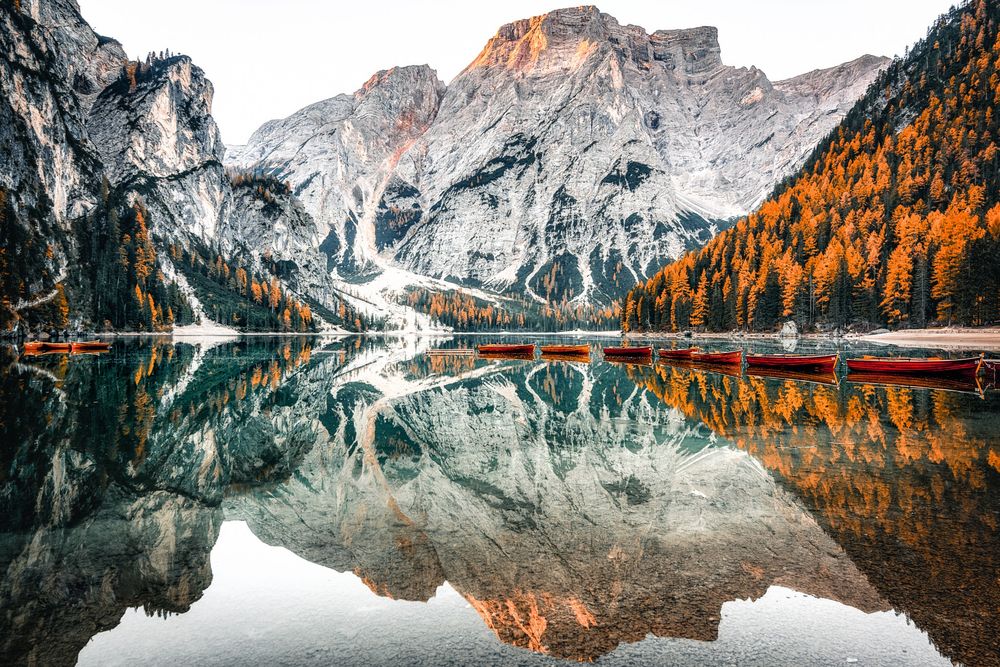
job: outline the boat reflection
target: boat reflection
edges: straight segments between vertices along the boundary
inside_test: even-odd
[[[846,380],[851,383],[883,387],[898,387],[928,389],[974,394],[984,397],[985,391],[979,376],[912,376],[857,372],[851,372],[846,376]]]
[[[800,382],[821,384],[831,386],[838,386],[839,382],[838,375],[834,372],[808,371],[802,371],[768,368],[748,367],[745,372],[747,376],[763,378],[781,379],[792,380]]]

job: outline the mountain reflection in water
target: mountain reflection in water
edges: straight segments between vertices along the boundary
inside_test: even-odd
[[[223,520],[243,520],[257,538],[325,568],[354,574],[372,591],[385,599],[425,601],[453,589],[503,643],[556,657],[587,660],[622,651],[639,660],[650,636],[713,642],[719,639],[723,603],[760,598],[778,586],[872,613],[895,610],[906,615],[946,659],[971,664],[1000,664],[994,642],[1000,631],[1000,526],[1000,396],[899,387],[731,376],[690,368],[548,361],[488,361],[469,356],[427,356],[420,340],[258,338],[211,347],[163,342],[118,343],[109,356],[7,360],[0,377],[2,468],[0,483],[0,663],[72,664],[92,636],[115,627],[129,607],[143,607],[148,615],[183,614],[197,604],[214,577],[208,560]],[[782,662],[781,644],[769,648],[770,661]],[[420,645],[396,649],[419,655]]]

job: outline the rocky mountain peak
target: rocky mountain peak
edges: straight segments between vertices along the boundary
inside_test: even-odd
[[[609,302],[667,260],[706,242],[726,221],[747,212],[796,167],[861,94],[885,61],[864,59],[783,82],[779,89],[759,69],[724,66],[716,28],[707,26],[653,32],[620,22],[591,5],[559,10],[506,24],[492,37],[475,59],[444,88],[428,67],[396,68],[377,73],[353,96],[339,96],[262,127],[244,148],[234,149],[226,158],[232,165],[266,171],[288,180],[316,221],[331,265],[356,282],[388,267],[477,287],[523,294],[542,302],[568,300]]]
[[[409,66],[400,66],[378,71],[370,77],[354,95],[359,102],[370,95],[383,93],[401,87],[418,87],[427,85],[436,88],[443,88],[444,84],[439,79],[435,70],[427,65],[411,65]]]
[[[438,78],[435,70],[426,65],[416,65],[388,69],[377,72],[354,94],[355,107],[354,114],[361,123],[366,118],[376,119],[377,124],[387,119],[395,124],[396,129],[412,139],[425,131],[436,115],[441,98],[445,91],[445,84]]]
[[[540,62],[563,69],[580,65],[593,52],[616,52],[623,58],[647,67],[656,62],[671,70],[679,68],[690,74],[708,71],[722,66],[717,28],[707,26],[685,29],[661,30],[649,34],[639,25],[620,25],[613,16],[601,12],[594,6],[582,6],[555,10],[549,13],[509,23],[500,28],[464,73],[480,68],[497,67],[524,72],[534,71]]]
[[[664,65],[673,68],[680,67],[685,73],[692,74],[709,71],[723,66],[717,28],[710,26],[704,26],[689,29],[659,30],[650,35],[653,59],[664,63]]]
[[[218,128],[211,116],[214,88],[201,69],[193,64],[188,56],[178,55],[130,63],[124,67],[118,80],[104,90],[95,102],[88,125],[92,139],[99,148],[115,182],[142,175],[160,178],[185,173],[209,163],[221,164],[224,148]]]

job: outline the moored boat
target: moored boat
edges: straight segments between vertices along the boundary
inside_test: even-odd
[[[97,352],[102,352],[110,350],[111,344],[104,341],[81,341],[71,343],[71,353]]]
[[[583,345],[547,345],[541,346],[540,351],[544,355],[579,356],[590,355],[590,346],[585,344]]]
[[[835,369],[838,358],[838,354],[828,355],[802,355],[780,354],[746,354],[746,360],[748,367],[779,369],[813,370],[831,372]]]
[[[604,357],[629,358],[640,358],[652,356],[652,346],[632,346],[628,347],[607,347],[603,348]]]
[[[976,375],[983,362],[983,356],[958,359],[927,358],[877,357],[868,356],[846,360],[847,366],[850,372],[860,372],[887,375]]]
[[[701,349],[693,346],[688,348],[678,349],[666,349],[662,348],[658,350],[658,358],[665,360],[690,360],[693,353],[697,352]]]
[[[35,354],[58,353],[66,353],[70,352],[72,348],[72,344],[67,342],[33,341],[24,343],[23,353],[29,355]]]
[[[732,365],[741,364],[742,360],[742,350],[733,350],[721,352],[693,352],[691,356],[691,361],[701,363],[724,365]]]
[[[516,354],[521,355],[534,354],[535,344],[486,344],[484,345],[478,345],[477,349],[480,354]]]

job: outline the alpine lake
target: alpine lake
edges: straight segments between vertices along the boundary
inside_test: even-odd
[[[591,360],[486,359],[427,352],[513,338],[335,338],[251,337],[225,342],[187,343],[165,338],[118,338],[108,354],[19,357],[9,348],[0,355],[0,665],[548,665],[587,660],[604,665],[1000,665],[1000,396],[991,377],[975,382],[855,382],[844,377],[763,377],[737,370],[604,361],[600,339],[528,338],[533,342],[591,342]],[[933,354],[864,344],[801,341],[796,352],[839,349],[843,354]],[[746,350],[781,350],[778,340],[745,342]],[[731,349],[731,341],[698,341],[708,349]]]

